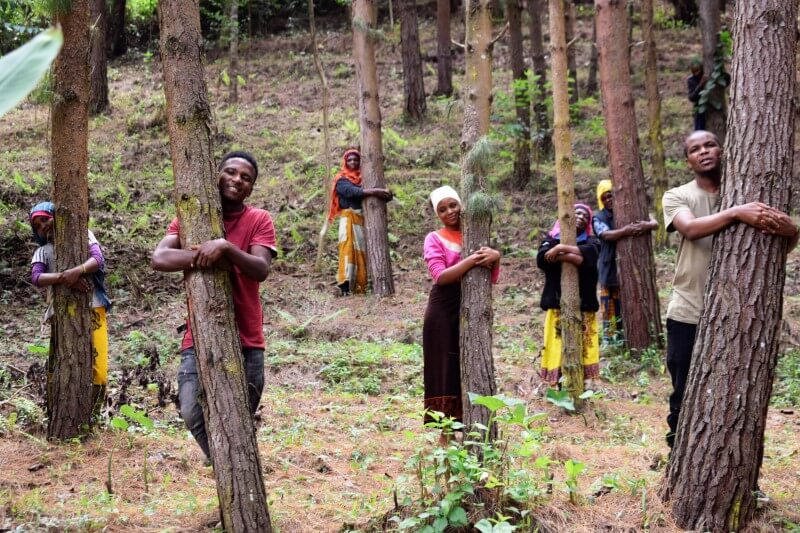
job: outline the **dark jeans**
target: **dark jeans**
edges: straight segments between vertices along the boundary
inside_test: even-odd
[[[666,322],[667,332],[667,367],[671,376],[673,391],[669,398],[670,411],[667,420],[669,427],[669,431],[666,436],[667,442],[671,449],[674,444],[676,430],[689,371],[697,327],[697,325],[680,322],[668,318]]]
[[[207,457],[211,458],[201,402],[202,390],[198,377],[195,352],[194,348],[188,348],[181,352],[181,362],[178,373],[180,413],[186,425]],[[264,350],[257,348],[242,348],[244,361],[250,413],[254,414],[259,404],[264,385]]]

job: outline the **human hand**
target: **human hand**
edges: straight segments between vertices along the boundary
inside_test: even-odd
[[[561,253],[561,243],[548,250],[544,255],[544,259],[548,262],[557,262],[558,257]]]
[[[487,268],[493,268],[499,260],[501,256],[500,252],[491,248],[483,246],[477,251],[472,255],[477,255],[479,260],[474,264]]]
[[[88,279],[84,277],[80,277],[75,284],[71,285],[70,288],[79,292],[84,293],[89,293],[92,289],[92,285]]]
[[[371,188],[364,191],[365,195],[374,197],[386,202],[393,200],[393,193],[389,189],[381,188]]]
[[[784,237],[794,237],[797,235],[798,229],[791,218],[786,214],[772,207],[768,207],[764,216],[764,221],[770,227],[765,232],[772,235],[776,235]]]
[[[66,285],[71,288],[73,288],[81,278],[83,270],[80,266],[65,270],[60,273],[60,283]]]
[[[767,210],[771,209],[766,204],[759,202],[753,202],[736,206],[735,219],[751,226],[764,232],[769,233],[770,228],[773,224],[772,217]]]
[[[197,251],[193,264],[194,268],[206,269],[214,266],[225,254],[230,244],[227,240],[220,238],[204,242],[198,246],[193,246],[192,249]]]

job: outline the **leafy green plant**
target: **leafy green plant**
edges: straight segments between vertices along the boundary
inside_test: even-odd
[[[148,417],[145,411],[137,409],[127,404],[120,406],[120,414],[124,416],[116,416],[111,419],[110,424],[112,428],[122,431],[128,431],[138,426],[131,426],[131,423],[137,424],[143,431],[152,431],[154,428],[154,421]]]
[[[578,490],[578,478],[580,475],[586,468],[586,464],[570,459],[568,459],[564,464],[566,475],[565,483],[571,504],[577,504],[579,495]]]
[[[5,55],[0,58],[0,117],[12,108],[33,90],[44,75],[57,55],[63,42],[63,35],[60,28],[52,28],[43,32],[21,47]]]
[[[771,399],[771,403],[776,406],[795,407],[800,406],[800,350],[794,349],[781,354],[778,360],[774,385]]]

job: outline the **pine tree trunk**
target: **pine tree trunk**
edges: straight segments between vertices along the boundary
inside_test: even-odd
[[[698,0],[700,25],[703,48],[703,68],[706,76],[710,77],[714,69],[716,48],[719,41],[719,34],[721,27],[721,13],[719,0]],[[706,106],[706,130],[713,132],[718,136],[723,146],[725,146],[727,105],[726,100],[726,88],[716,85],[709,95],[709,100]]]
[[[230,279],[226,271],[214,270],[191,270],[184,275],[199,376],[204,397],[203,407],[217,487],[222,524],[226,531],[272,531],[254,425],[249,411],[241,346],[234,316]],[[176,208],[181,228],[181,248],[186,249],[211,239],[223,237],[223,225],[211,137],[212,123],[202,60],[203,48],[198,3],[181,0],[161,0],[159,4],[160,42],[166,99],[167,121],[175,185]]]
[[[529,17],[530,49],[531,61],[536,79],[533,100],[533,115],[535,120],[536,128],[531,130],[532,143],[534,150],[534,159],[538,162],[547,157],[552,150],[552,137],[546,101],[548,92],[547,85],[547,67],[543,42],[541,14],[544,8],[543,0],[528,0],[527,4]]]
[[[108,44],[110,57],[118,57],[124,55],[127,51],[127,43],[125,31],[126,0],[113,0],[108,27]]]
[[[54,247],[55,251],[55,269],[61,271],[79,265],[87,259],[88,243],[88,107],[90,94],[89,79],[89,0],[73,0],[68,10],[55,14],[55,23],[62,26],[64,42],[53,68],[54,95],[51,112],[51,153],[53,184],[53,200],[56,206]],[[54,314],[51,320],[51,349],[48,372],[48,438],[62,440],[78,436],[90,422],[92,406],[92,374],[93,352],[91,336],[91,294],[73,290],[63,285],[54,285]]]
[[[323,133],[325,170],[323,178],[324,182],[323,187],[325,194],[322,209],[323,224],[318,235],[317,250],[315,265],[315,271],[321,271],[325,237],[329,229],[328,212],[328,203],[331,192],[330,168],[332,168],[331,161],[329,116],[330,98],[328,81],[322,63],[317,43],[313,0],[308,0],[308,13],[314,63],[318,73],[322,90]]]
[[[597,36],[596,17],[593,17],[592,22],[593,22],[592,29],[592,37],[589,68],[587,80],[586,91],[587,95],[593,95],[597,94],[598,88],[597,76],[598,68],[598,57]]]
[[[641,15],[645,49],[645,80],[648,108],[648,132],[651,166],[651,173],[653,182],[655,203],[655,216],[659,224],[655,237],[655,246],[661,248],[668,244],[666,229],[663,220],[662,198],[668,187],[665,166],[665,155],[661,127],[661,100],[658,85],[657,49],[653,24],[653,0],[642,0]]]
[[[107,51],[106,38],[108,30],[108,12],[105,0],[91,0],[90,11],[90,38],[91,42],[90,63],[90,99],[89,108],[91,116],[103,113],[109,106],[107,74]]]
[[[561,230],[561,243],[576,246],[576,223],[574,213],[575,198],[571,133],[569,121],[568,72],[565,19],[565,0],[549,0],[549,10],[553,93],[555,162],[558,197],[558,214]],[[581,401],[579,397],[583,392],[583,383],[584,375],[581,357],[583,340],[577,267],[570,262],[562,262],[560,312],[562,343],[563,348],[561,369],[564,379],[563,387],[569,392],[577,407],[581,408]]]
[[[787,238],[766,236],[746,224],[735,224],[716,236],[704,301],[705,309],[700,321],[675,442],[668,471],[666,499],[671,499],[674,521],[682,528],[723,532],[743,530],[754,515],[755,505],[753,493],[759,474],[769,400],[777,362],[782,314]],[[759,2],[736,2],[734,9],[730,135],[725,151],[721,209],[751,201],[762,201],[786,212],[790,206],[794,139],[797,0],[763,0]]]
[[[579,91],[577,73],[577,42],[575,39],[575,27],[577,16],[575,5],[573,0],[564,0],[565,20],[565,37],[567,45],[567,55],[569,78],[570,104],[576,103],[579,99]]]
[[[452,64],[451,47],[450,24],[450,0],[437,0],[437,87],[435,95],[445,96],[449,96],[453,93],[452,80]]]
[[[466,207],[462,215],[463,255],[468,255],[481,247],[490,245],[492,214],[491,202],[488,195],[487,164],[491,156],[487,154],[492,82],[492,32],[490,0],[465,0],[465,53],[464,120],[461,141],[462,165],[462,198]],[[460,342],[463,423],[471,430],[476,422],[488,426],[489,413],[486,408],[474,405],[469,401],[468,394],[494,395],[496,391],[492,344],[493,310],[490,271],[484,268],[473,268],[461,279]],[[490,428],[490,434],[495,435],[495,428]]]
[[[361,165],[364,188],[386,188],[384,175],[382,146],[381,115],[379,104],[378,83],[374,47],[374,39],[370,34],[376,27],[376,8],[374,0],[354,0],[352,4],[353,16],[353,47],[358,87],[358,102],[361,136]],[[374,293],[380,296],[394,295],[394,289],[389,251],[387,221],[387,211],[385,202],[373,197],[366,197],[363,202],[364,210],[368,270],[372,279],[372,288]]]
[[[649,219],[645,182],[639,152],[639,144],[629,66],[629,50],[627,34],[627,14],[625,5],[617,0],[595,0],[602,103],[608,142],[609,161],[614,185],[614,211],[615,225],[620,228],[630,223]],[[626,344],[632,351],[641,351],[655,342],[660,342],[661,324],[658,293],[655,281],[655,267],[651,234],[638,235],[617,240],[616,252],[621,294],[622,315],[624,319]]]
[[[239,0],[230,0],[229,13],[229,78],[230,82],[229,86],[228,103],[238,103],[238,84],[239,68],[238,64],[239,58],[238,46],[239,42],[239,23],[238,6]]]
[[[426,108],[422,62],[420,52],[420,47],[416,9],[416,0],[398,0],[398,7],[401,30],[401,50],[404,80],[405,112],[408,118],[414,121],[419,121],[425,116]]]
[[[514,87],[514,98],[518,130],[515,133],[515,154],[513,166],[513,182],[516,189],[521,190],[525,189],[529,183],[531,178],[530,157],[530,98],[523,51],[523,41],[521,24],[522,12],[519,0],[506,0],[506,13],[509,26],[510,46],[510,62]]]

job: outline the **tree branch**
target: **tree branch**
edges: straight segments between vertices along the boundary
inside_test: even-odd
[[[507,22],[501,31],[489,44],[488,49],[492,49],[493,45],[500,39],[501,39],[508,30],[509,26],[508,22]]]

